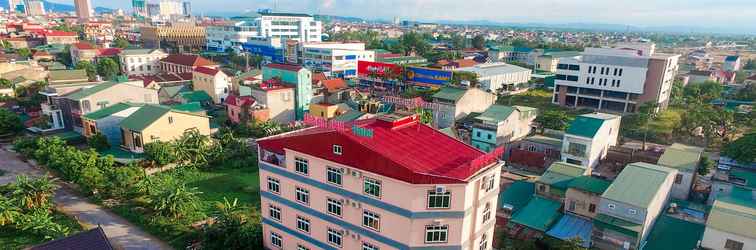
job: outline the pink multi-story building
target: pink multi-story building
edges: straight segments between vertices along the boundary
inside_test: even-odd
[[[308,249],[388,250],[399,249],[456,249],[483,250],[490,249],[492,244],[501,164],[495,156],[502,150],[487,154],[420,123],[416,115],[405,116],[384,116],[348,124],[319,122],[318,126],[259,140],[261,193],[265,248],[301,250]]]

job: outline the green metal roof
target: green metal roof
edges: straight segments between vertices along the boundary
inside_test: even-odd
[[[171,108],[164,106],[150,104],[152,105],[145,105],[128,117],[121,121],[121,127],[129,129],[133,131],[142,131],[157,120],[167,113],[171,111]]]
[[[643,249],[646,250],[684,250],[697,249],[697,242],[702,239],[705,228],[705,225],[674,218],[667,215],[662,215],[657,220],[647,239],[647,243]]]
[[[665,181],[668,175],[675,171],[669,168],[646,163],[639,162],[627,165],[620,173],[614,181],[601,197],[633,205],[637,207],[646,208],[658,193],[662,185]]]
[[[718,197],[715,201],[706,223],[707,227],[711,227],[721,231],[727,232],[753,239],[756,238],[756,209],[756,204],[750,191],[737,187],[732,190],[735,195],[735,189],[740,189],[737,195]]]
[[[84,88],[78,91],[72,93],[65,96],[67,99],[76,100],[80,100],[110,88],[120,83],[108,82],[104,82],[106,83],[100,83],[88,88]]]
[[[137,107],[142,105],[137,104],[127,103],[118,103],[102,109],[101,109],[97,111],[86,114],[82,116],[83,118],[91,120],[98,120],[112,115],[132,107]]]
[[[210,101],[213,99],[206,92],[199,90],[196,91],[183,92],[182,91],[181,96],[186,102],[205,102]]]
[[[555,186],[561,188],[565,189],[571,180],[576,177],[584,175],[586,171],[586,168],[576,165],[564,162],[554,162],[544,173],[544,174],[537,178],[536,182],[542,183]]]
[[[201,105],[199,102],[189,102],[191,103],[180,104],[171,106],[172,109],[179,111],[194,113],[198,112],[202,112],[206,111]]]
[[[440,88],[440,91],[433,95],[432,97],[435,98],[452,101],[455,102],[462,98],[466,92],[467,90],[465,89],[447,86]]]
[[[476,119],[484,121],[488,121],[496,123],[504,121],[515,111],[515,108],[509,106],[499,105],[492,105],[478,116],[477,115]]]
[[[580,176],[571,180],[568,185],[568,188],[572,188],[600,195],[611,185],[611,182],[601,179],[590,176]]]
[[[742,170],[734,169],[735,170],[731,170],[729,176],[737,178],[743,180],[745,183],[744,187],[745,186],[754,189],[756,189],[756,173],[746,171]]]
[[[578,116],[572,122],[566,132],[568,134],[575,135],[588,138],[593,138],[604,123],[604,120],[592,117],[582,116]]]
[[[532,135],[534,136],[527,137],[523,140],[532,142],[546,145],[550,145],[558,147],[561,149],[562,141],[562,139],[559,139],[551,137],[540,135]]]
[[[169,86],[163,87],[159,90],[165,92],[169,97],[173,97],[181,93],[187,92],[191,92],[191,88],[189,86],[185,85],[180,85],[176,86]]]
[[[512,222],[519,224],[544,232],[548,230],[550,226],[558,220],[562,216],[559,212],[561,205],[561,203],[536,196],[534,196],[526,205],[512,216]]]
[[[593,220],[595,228],[603,229],[607,229],[627,235],[635,237],[642,231],[642,225],[624,220],[618,218],[603,214],[598,214]]]
[[[703,152],[703,148],[691,146],[675,143],[666,149],[659,159],[658,164],[664,166],[676,169],[687,172],[695,172],[699,164],[700,158]]]
[[[239,86],[239,96],[243,97],[247,96],[251,96],[252,94],[252,89],[248,86]]]
[[[513,212],[516,212],[520,209],[524,207],[533,196],[535,192],[535,184],[531,182],[519,180],[514,182],[502,192],[500,192],[499,197],[498,203],[498,208],[503,208],[505,204],[509,205],[513,207]]]

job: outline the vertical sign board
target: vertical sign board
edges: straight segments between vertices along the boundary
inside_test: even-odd
[[[407,67],[405,74],[405,80],[412,83],[423,85],[447,85],[451,82],[452,78],[452,72],[444,70],[420,67]]]

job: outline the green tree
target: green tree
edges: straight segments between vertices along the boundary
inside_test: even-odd
[[[684,104],[684,98],[685,100],[684,91],[685,87],[683,86],[683,82],[680,80],[675,80],[672,87],[671,91],[670,98],[671,105],[675,106]]]
[[[101,133],[97,133],[86,139],[89,147],[94,149],[98,151],[102,151],[110,149],[111,146],[108,141],[106,136]]]
[[[13,86],[12,82],[10,80],[3,78],[1,78],[0,81],[0,88],[12,88]]]
[[[399,40],[399,46],[400,46],[399,50],[403,52],[405,55],[409,55],[410,53],[414,52],[422,56],[424,56],[431,51],[431,46],[424,38],[421,34],[414,32],[409,32],[402,35]]]
[[[452,75],[452,81],[451,81],[453,84],[460,85],[462,81],[469,81],[471,87],[476,87],[480,84],[479,79],[477,74],[472,72],[460,71],[455,71]]]
[[[756,133],[752,133],[746,134],[746,135],[725,145],[723,149],[722,154],[741,163],[746,164],[750,164],[756,162]]]
[[[157,142],[152,142],[145,145],[145,159],[159,166],[163,166],[172,163],[176,161],[176,151],[174,146],[171,142],[167,142],[155,141]]]
[[[232,203],[224,197],[224,202],[216,202],[215,222],[202,232],[201,238],[203,246],[209,249],[262,249],[262,237],[261,216],[257,209],[239,205],[235,198]]]
[[[707,175],[714,166],[715,165],[714,161],[713,161],[706,156],[702,156],[699,161],[698,167],[697,170],[698,175],[704,176]]]
[[[21,175],[16,177],[16,182],[11,184],[8,189],[12,190],[9,195],[19,203],[21,208],[27,210],[48,210],[51,208],[50,201],[57,186],[50,179],[42,178],[31,179],[25,175]]]
[[[207,166],[207,164],[211,159],[212,153],[211,141],[209,137],[201,134],[198,130],[192,129],[185,132],[182,137],[176,140],[174,148],[175,148],[177,162],[178,162],[195,166]]]
[[[9,110],[4,108],[0,108],[0,135],[11,134],[15,134],[20,132],[23,130],[24,126],[19,116],[15,113]]]
[[[648,126],[649,130],[656,136],[661,136],[668,140],[670,140],[677,128],[678,129],[681,124],[682,118],[679,112],[672,110],[666,110],[656,114],[653,120],[649,121]]]
[[[151,196],[153,208],[158,214],[176,219],[187,217],[193,215],[199,207],[199,200],[198,195],[202,193],[195,190],[198,188],[188,188],[184,183],[176,186],[168,186]]]
[[[481,50],[485,48],[485,37],[482,35],[476,35],[472,40],[472,46],[477,49],[481,49]]]
[[[117,37],[114,41],[114,46],[118,48],[125,49],[129,47],[130,45],[129,41],[122,37]]]
[[[693,84],[688,85],[684,90],[684,95],[687,102],[705,103],[709,103],[713,100],[721,98],[724,88],[721,84],[711,81],[707,81],[703,83]]]
[[[85,70],[90,81],[92,81],[96,80],[97,72],[97,67],[93,64],[91,62],[85,61],[80,61],[76,64],[75,68],[77,69],[81,69]]]
[[[110,58],[103,58],[97,61],[97,70],[98,74],[102,76],[106,79],[109,80],[113,80],[119,73],[119,64],[114,60]]]
[[[20,57],[27,58],[31,57],[32,53],[31,53],[30,49],[26,48],[21,48],[16,51],[16,52]]]
[[[565,130],[569,124],[570,119],[565,111],[557,110],[546,110],[541,114],[536,117],[536,121],[540,124],[542,128],[557,130]]]
[[[462,36],[458,34],[454,34],[451,38],[451,47],[454,49],[459,50],[465,48],[465,38]]]

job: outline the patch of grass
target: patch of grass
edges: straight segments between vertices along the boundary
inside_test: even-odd
[[[247,205],[259,208],[260,204],[259,176],[257,168],[242,168],[238,169],[229,169],[199,170],[191,174],[187,175],[187,185],[198,188],[201,193],[200,197],[203,202],[204,212],[211,212],[214,208],[215,202],[222,202],[224,197],[231,201],[236,198],[243,205]]]
[[[551,103],[553,97],[553,93],[551,90],[540,88],[535,89],[531,89],[523,93],[506,96],[500,96],[497,100],[497,104],[510,106],[514,105],[525,106],[536,108],[541,112],[548,110],[557,110],[564,111],[572,119],[578,115],[583,114],[590,113],[590,110],[573,109],[564,107]]]
[[[43,237],[13,230],[8,230],[5,228],[0,227],[0,249],[6,250],[7,249],[23,249],[32,246],[41,244],[49,241],[51,241]],[[70,230],[70,235],[77,233],[83,230],[80,224],[76,220],[65,215],[55,210],[52,215],[53,217],[53,221],[62,225],[67,226]]]

